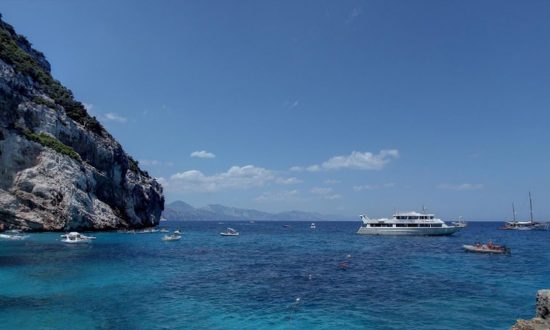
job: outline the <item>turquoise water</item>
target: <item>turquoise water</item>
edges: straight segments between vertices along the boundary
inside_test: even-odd
[[[59,241],[59,234],[49,233],[33,234],[25,241],[0,241],[0,328],[11,329],[357,329],[507,329],[519,318],[533,317],[536,290],[550,287],[550,232],[497,231],[498,223],[474,223],[458,234],[448,237],[376,237],[355,235],[360,222],[319,222],[316,230],[309,230],[309,223],[292,223],[292,228],[284,228],[280,222],[233,223],[201,222],[164,222],[163,227],[180,228],[185,232],[180,242],[161,242],[162,233],[148,234],[97,233],[93,244],[67,245]],[[489,239],[506,244],[512,249],[512,256],[495,256],[464,253],[460,245]],[[240,237],[221,237],[217,233],[229,225],[240,231]],[[348,270],[340,270],[337,264],[348,259]]]

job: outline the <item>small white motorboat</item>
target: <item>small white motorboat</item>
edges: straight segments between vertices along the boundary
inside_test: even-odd
[[[5,233],[14,234],[21,234],[21,230],[16,229],[12,229],[10,230],[6,230]]]
[[[176,241],[181,239],[181,235],[174,233],[169,235],[164,235],[162,239],[164,241]]]
[[[182,233],[179,229],[177,230],[176,231],[175,229],[174,234],[178,235],[181,235]]]
[[[135,232],[135,233],[140,234],[145,234],[156,233],[160,231],[158,228],[145,228],[147,229],[143,229]]]
[[[452,226],[453,224],[454,226],[463,228],[467,226],[467,223],[464,221],[463,221],[462,217],[459,217],[459,220],[457,221],[452,222]]]
[[[311,223],[310,228],[311,229],[316,229],[316,224],[315,223]]]
[[[78,235],[80,238],[90,240],[94,240],[97,238],[94,236],[88,236],[81,234],[77,232],[72,232],[68,233],[60,235],[61,238],[68,238],[70,234],[71,235]]]
[[[9,234],[0,234],[0,239],[15,240],[23,240],[27,238],[28,237],[27,235]]]
[[[223,236],[239,236],[239,231],[238,233],[235,229],[231,228],[228,227],[225,232],[220,232],[220,235]]]
[[[60,240],[65,243],[71,243],[69,244],[80,243],[90,243],[95,237],[83,235],[77,232],[69,232],[71,233],[61,235],[62,239]]]

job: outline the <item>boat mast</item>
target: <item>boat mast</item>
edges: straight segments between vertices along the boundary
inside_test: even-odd
[[[513,221],[516,222],[516,215],[514,203],[512,203],[513,213]]]
[[[533,212],[532,203],[531,192],[529,192],[530,206],[530,221],[533,222]]]

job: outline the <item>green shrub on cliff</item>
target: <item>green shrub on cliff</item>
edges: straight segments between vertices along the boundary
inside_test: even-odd
[[[23,131],[24,136],[29,140],[39,143],[44,146],[52,149],[59,153],[66,155],[78,161],[82,161],[81,157],[75,150],[68,146],[64,144],[55,138],[47,134],[43,133],[36,134],[29,131]]]
[[[128,156],[129,169],[134,172],[139,173],[139,162],[131,157],[132,156]]]
[[[43,105],[48,107],[54,109],[56,108],[56,104],[42,97],[38,96],[34,96],[31,101],[37,104]]]

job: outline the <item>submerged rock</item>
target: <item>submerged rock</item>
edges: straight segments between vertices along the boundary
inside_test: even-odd
[[[518,320],[511,330],[550,330],[550,290],[540,290],[537,292],[536,305],[536,314],[534,318],[530,320]]]
[[[17,34],[11,26],[3,21],[0,14],[0,228],[43,231],[58,230],[106,230],[120,228],[139,228],[157,225],[164,207],[164,199],[161,185],[146,172],[140,169],[137,162],[133,160],[95,118],[90,116],[82,104],[74,99],[71,92],[51,76],[50,65],[42,53],[33,49],[30,43],[24,37]]]

